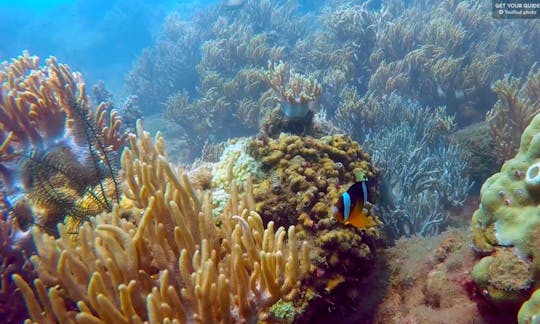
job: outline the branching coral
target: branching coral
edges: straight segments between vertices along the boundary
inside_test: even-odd
[[[270,86],[277,92],[286,105],[295,106],[289,108],[283,108],[284,113],[287,117],[294,118],[303,118],[307,113],[307,109],[296,112],[294,107],[299,106],[303,106],[307,107],[308,103],[316,100],[322,93],[322,88],[315,78],[303,76],[296,72],[289,66],[281,61],[278,63],[268,63],[268,70],[264,74],[265,79]]]
[[[353,101],[356,97],[352,94],[344,94],[344,100],[338,112],[338,121],[348,132],[363,139],[366,150],[370,152],[376,165],[381,168],[384,181],[381,194],[382,219],[394,238],[404,235],[418,234],[422,235],[436,234],[444,224],[448,214],[448,208],[462,205],[466,195],[471,186],[468,176],[464,172],[468,165],[460,148],[448,142],[448,137],[454,126],[453,119],[445,113],[443,108],[431,110],[397,96],[393,95],[385,99],[370,96],[359,102]],[[354,114],[358,116],[356,120],[349,117]],[[394,124],[396,120],[400,121],[399,125]]]
[[[525,128],[529,124],[533,117],[540,112],[540,69],[533,66],[523,84],[516,78],[508,76],[504,79],[496,82],[493,88],[499,99],[494,106],[487,114],[486,118],[491,130],[491,135],[496,144],[494,148],[496,152],[499,163],[501,163],[512,157],[518,150],[521,135]]]
[[[160,36],[155,45],[143,51],[126,77],[126,85],[131,92],[138,96],[142,111],[149,113],[161,111],[162,101],[167,97],[185,88],[193,92],[197,76],[195,66],[200,59],[200,49],[205,37],[210,31],[208,22],[215,20],[217,16],[216,12],[208,11],[205,15],[200,14],[191,21],[184,21],[180,14],[175,12],[168,16],[163,25]]]
[[[384,17],[388,12],[381,14],[377,29],[377,44],[370,58],[374,73],[370,76],[369,91],[381,91],[388,95],[395,91],[399,94],[417,100],[423,105],[446,105],[449,112],[456,114],[457,124],[467,124],[473,121],[479,121],[487,107],[491,107],[495,100],[489,89],[492,83],[510,71],[514,75],[523,76],[523,65],[528,67],[535,61],[530,56],[534,49],[525,45],[521,36],[513,37],[507,35],[520,34],[515,32],[516,26],[507,25],[499,28],[482,13],[489,9],[483,4],[474,4],[464,1],[453,1],[429,4],[424,2],[412,2],[406,10],[391,12],[396,18]],[[515,64],[515,57],[520,57],[520,64]]]
[[[72,73],[67,65],[57,63],[54,57],[49,58],[44,67],[38,67],[38,58],[25,53],[9,64],[4,62],[0,71],[0,82],[2,86],[0,94],[0,168],[4,189],[11,206],[9,212],[14,212],[15,216],[30,213],[34,219],[30,221],[54,231],[56,223],[69,216],[76,221],[111,208],[112,201],[119,198],[115,157],[123,145],[125,138],[120,129],[120,120],[115,112],[108,111],[104,103],[94,109],[86,93],[84,81],[79,73]],[[25,193],[22,198],[17,195],[21,192]]]
[[[291,297],[300,280],[310,270],[307,243],[299,248],[294,227],[274,229],[273,222],[264,227],[259,215],[253,211],[254,205],[249,186],[246,195],[239,195],[233,183],[229,207],[217,221],[220,225],[216,226],[211,216],[210,195],[195,192],[185,174],[167,161],[162,137],[158,134],[154,144],[139,123],[136,135],[130,136],[130,149],[125,150],[122,159],[122,167],[126,175],[125,185],[126,205],[132,204],[133,208],[125,210],[118,206],[111,213],[99,215],[83,225],[75,242],[66,238],[65,228],[60,226],[60,238],[55,239],[38,231],[33,234],[38,246],[38,255],[31,258],[40,278],[34,281],[34,289],[17,275],[12,278],[23,293],[32,321],[51,322],[57,321],[94,322],[159,322],[163,321],[245,323],[251,322],[264,315],[264,310],[282,298]]]

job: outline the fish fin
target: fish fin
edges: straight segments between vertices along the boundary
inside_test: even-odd
[[[376,221],[365,212],[364,211],[361,205],[362,204],[356,203],[355,207],[351,213],[350,219],[346,222],[344,223],[349,224],[350,224],[354,226],[359,229],[363,229],[371,227],[376,226],[378,225]]]

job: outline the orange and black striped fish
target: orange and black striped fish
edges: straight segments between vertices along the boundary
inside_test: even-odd
[[[332,214],[338,221],[347,225],[350,224],[359,229],[363,229],[379,225],[366,213],[364,207],[368,201],[368,191],[367,178],[364,176],[359,176],[357,181],[345,192],[341,195],[336,205],[332,207]]]

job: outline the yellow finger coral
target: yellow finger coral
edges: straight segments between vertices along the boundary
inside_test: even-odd
[[[174,321],[182,323],[195,321],[199,322],[248,323],[263,317],[267,308],[282,298],[292,297],[299,282],[309,271],[308,245],[297,241],[294,227],[275,229],[271,222],[265,228],[259,215],[253,211],[254,204],[250,194],[250,180],[246,193],[240,196],[233,183],[229,206],[218,219],[212,219],[209,195],[195,191],[184,173],[167,162],[162,136],[158,135],[154,144],[138,123],[136,135],[129,136],[130,148],[125,151],[122,158],[122,169],[125,174],[124,193],[134,207],[126,210],[117,205],[112,212],[99,215],[81,227],[76,242],[67,238],[65,226],[59,225],[60,237],[56,239],[37,230],[33,233],[39,253],[31,259],[39,276],[32,285],[14,274],[13,279],[23,293],[32,321],[50,323],[58,322],[129,323]]]

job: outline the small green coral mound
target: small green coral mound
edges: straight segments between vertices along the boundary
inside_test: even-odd
[[[521,307],[518,313],[518,324],[540,324],[540,289],[534,292],[531,296]]]
[[[500,306],[518,306],[526,297],[527,291],[531,286],[533,279],[530,270],[531,262],[518,257],[514,252],[509,249],[499,249],[493,255],[485,257],[475,265],[472,275],[477,285],[482,291],[484,296],[494,303]]]
[[[280,300],[270,308],[269,312],[269,316],[268,323],[292,323],[297,315],[297,312],[293,303],[289,301],[287,302]]]
[[[473,271],[473,277],[477,285],[484,290],[487,299],[497,304],[508,302],[518,304],[524,301],[529,293],[528,288],[538,284],[538,274],[540,270],[540,262],[538,254],[538,238],[540,223],[540,187],[539,183],[540,163],[540,115],[537,115],[522,134],[520,148],[516,157],[505,162],[500,172],[487,179],[481,190],[481,202],[479,208],[473,215],[471,226],[473,237],[473,248],[482,255],[487,255],[475,267]]]

